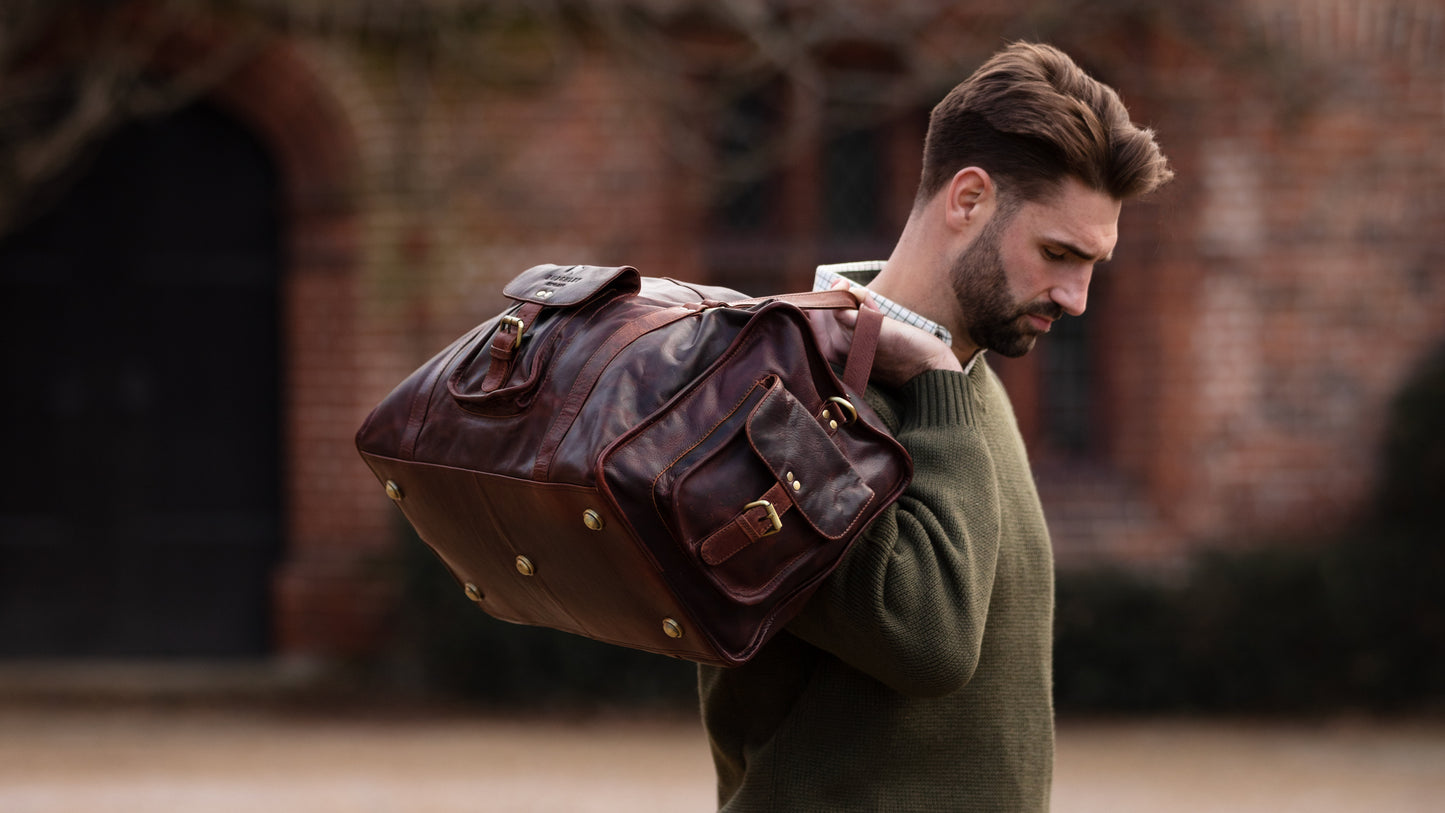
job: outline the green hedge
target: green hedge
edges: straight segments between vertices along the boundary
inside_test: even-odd
[[[1056,623],[1056,702],[1061,711],[1160,711],[1315,712],[1348,709],[1390,711],[1437,706],[1445,699],[1445,604],[1436,578],[1445,571],[1439,541],[1422,532],[1359,533],[1324,547],[1263,548],[1248,552],[1212,554],[1198,559],[1185,585],[1172,586],[1120,571],[1060,574]]]
[[[1352,708],[1388,711],[1445,705],[1445,447],[1445,350],[1444,346],[1427,358],[1395,401],[1386,432],[1379,489],[1368,517],[1334,539],[1256,544],[1241,552],[1206,554],[1194,562],[1183,585],[1165,585],[1139,574],[1114,571],[1060,574],[1056,636],[1056,697],[1061,711],[1166,710],[1312,712]]]

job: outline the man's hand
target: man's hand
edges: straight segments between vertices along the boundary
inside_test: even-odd
[[[887,386],[899,386],[928,370],[945,370],[962,371],[961,363],[949,347],[931,333],[891,318],[884,318],[870,379]],[[840,363],[847,356],[858,314],[857,310],[836,310],[832,319],[823,318],[814,320],[825,352],[833,360]],[[859,301],[861,307],[879,309],[866,288],[839,281],[833,288],[847,288]]]

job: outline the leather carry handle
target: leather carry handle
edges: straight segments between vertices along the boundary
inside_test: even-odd
[[[786,302],[801,308],[816,309],[857,309],[859,314],[844,370],[843,381],[846,387],[854,392],[862,393],[866,388],[876,354],[884,317],[880,311],[861,307],[856,297],[844,288],[785,294],[767,297],[760,297],[726,303],[731,307],[744,307],[776,301]]]
[[[844,289],[830,289],[826,290],[788,293],[726,302],[727,307],[747,307],[775,301],[787,302],[800,308],[819,309],[847,309],[860,307],[857,298]]]
[[[845,366],[843,377],[844,385],[856,393],[861,393],[865,390],[873,365],[885,316],[881,311],[860,307],[852,342]]]

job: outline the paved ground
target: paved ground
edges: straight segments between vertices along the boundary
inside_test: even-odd
[[[414,712],[366,715],[318,709],[141,703],[91,705],[0,702],[0,811],[7,813],[87,813],[184,811],[188,813],[320,813],[334,811],[381,813],[448,813],[466,811],[702,811],[711,809],[711,771],[701,734],[694,720],[613,718],[524,720]],[[1062,722],[1059,734],[1054,810],[1060,813],[1152,811],[1366,811],[1445,811],[1445,724],[1357,722],[1317,724],[1257,724],[1167,721]]]

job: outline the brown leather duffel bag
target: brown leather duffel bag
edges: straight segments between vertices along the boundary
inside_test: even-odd
[[[846,290],[750,300],[731,290],[640,276],[636,269],[545,265],[523,272],[503,290],[517,304],[471,331],[416,371],[376,407],[357,434],[358,449],[387,492],[474,602],[497,619],[560,629],[595,639],[710,664],[742,664],[795,614],[869,522],[901,493],[911,476],[911,460],[862,399],[882,316],[862,310],[841,382],[820,351],[807,314],[856,305]]]

